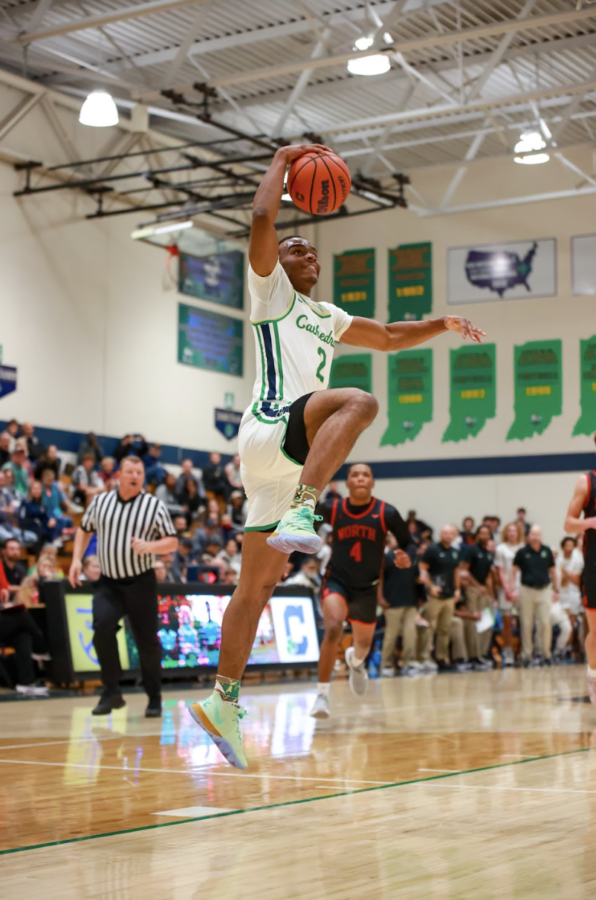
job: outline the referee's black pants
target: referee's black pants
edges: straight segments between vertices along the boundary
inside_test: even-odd
[[[117,642],[118,622],[127,615],[138,647],[144,689],[150,698],[159,697],[161,687],[161,647],[157,636],[158,616],[155,573],[152,569],[142,575],[127,579],[112,579],[101,576],[93,600],[93,624],[94,634],[93,643],[101,669],[101,678],[106,692],[119,693],[119,683],[122,673]]]

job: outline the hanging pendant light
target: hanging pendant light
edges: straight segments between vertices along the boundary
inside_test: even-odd
[[[117,125],[119,120],[118,109],[112,97],[108,92],[101,90],[97,90],[88,95],[80,111],[79,122],[84,125],[95,127],[108,127]]]

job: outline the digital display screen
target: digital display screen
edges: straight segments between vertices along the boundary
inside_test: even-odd
[[[179,594],[158,595],[159,615],[158,637],[162,648],[162,668],[193,668],[197,666],[217,666],[221,641],[221,629],[224,612],[231,599],[230,595],[184,593]],[[316,662],[320,653],[312,602],[309,597],[274,596],[261,614],[256,636],[247,666],[301,662]]]
[[[224,612],[231,598],[230,594],[220,594],[206,586],[203,590],[189,587],[183,592],[169,586],[168,593],[162,593],[164,585],[158,585],[158,637],[161,647],[161,664],[163,670],[178,670],[217,666],[221,641],[221,629]],[[248,662],[248,666],[274,664],[317,663],[319,655],[319,645],[312,601],[310,597],[297,595],[284,596],[274,595],[261,614],[254,644]],[[65,606],[68,632],[74,674],[100,671],[93,643],[92,612],[92,593],[69,592],[65,594]],[[140,669],[138,651],[128,619],[122,619],[117,634],[118,647],[122,670],[127,671]]]

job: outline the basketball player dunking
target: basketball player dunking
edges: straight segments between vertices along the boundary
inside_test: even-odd
[[[587,675],[590,700],[596,707],[596,470],[580,476],[577,481],[572,499],[569,505],[564,527],[567,534],[578,534],[584,532],[584,568],[582,578],[582,587],[583,603],[586,610],[589,630],[585,640],[585,648],[588,662]]]
[[[364,463],[350,466],[346,482],[350,497],[341,501],[336,499],[331,506],[324,508],[323,517],[333,528],[332,553],[321,591],[321,601],[325,626],[325,633],[320,652],[318,693],[310,715],[316,718],[326,718],[330,715],[328,699],[330,683],[345,619],[352,624],[353,646],[346,651],[345,660],[349,670],[349,685],[354,694],[360,695],[365,692],[368,678],[365,664],[374,636],[380,576],[384,561],[385,541],[388,530],[394,534],[400,547],[395,553],[395,564],[400,568],[408,568],[411,564],[410,556],[404,551],[411,541],[407,526],[398,511],[392,506],[373,497],[374,480],[371,468]]]
[[[214,692],[204,701],[190,705],[190,715],[206,731],[229,762],[239,769],[247,768],[238,721],[246,713],[238,704],[241,678],[251,652],[261,614],[282,574],[289,554],[294,550],[315,553],[322,544],[314,529],[314,508],[322,491],[346,459],[359,435],[373,422],[379,405],[372,395],[354,388],[327,390],[335,341],[388,352],[418,345],[449,330],[480,344],[483,334],[467,320],[453,315],[433,320],[385,324],[366,318],[354,317],[330,303],[314,302],[310,295],[319,278],[320,266],[315,248],[305,239],[294,235],[278,240],[275,222],[280,206],[287,166],[306,152],[328,150],[318,145],[280,147],[254,198],[249,254],[248,285],[250,297],[250,318],[256,341],[257,373],[251,406],[245,412],[239,432],[242,479],[249,500],[239,582],[224,615],[218,672]]]

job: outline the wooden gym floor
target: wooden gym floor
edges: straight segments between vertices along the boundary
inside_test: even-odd
[[[596,897],[596,711],[587,703],[584,666],[372,681],[364,699],[352,697],[344,679],[332,684],[333,718],[321,725],[308,716],[315,685],[267,686],[247,689],[242,697],[250,712],[244,730],[249,767],[245,774],[231,770],[187,715],[190,693],[166,693],[163,720],[144,720],[145,697],[129,694],[127,707],[106,719],[91,718],[89,697],[0,704],[0,896],[8,900],[43,896],[45,900],[237,900],[395,900],[507,900],[572,900]]]

